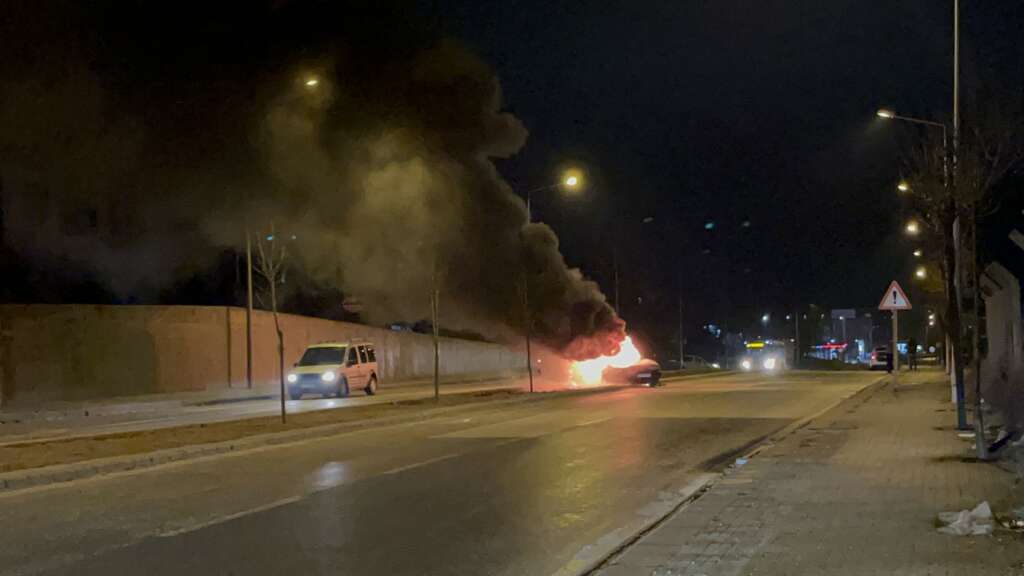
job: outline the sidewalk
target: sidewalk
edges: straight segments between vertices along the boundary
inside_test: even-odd
[[[605,576],[640,575],[854,575],[877,574],[1024,575],[1024,536],[998,527],[993,536],[953,536],[937,533],[935,522],[938,512],[971,508],[987,499],[997,517],[1020,505],[1014,476],[991,464],[969,462],[974,449],[953,430],[955,413],[948,401],[948,386],[939,371],[901,374],[899,391],[894,392],[889,382],[869,394],[854,397],[726,474],[705,495],[678,511],[595,573]]]

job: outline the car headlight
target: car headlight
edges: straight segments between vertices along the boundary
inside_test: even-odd
[[[767,370],[774,370],[776,367],[776,358],[765,358],[763,361],[763,367]]]
[[[290,383],[295,383],[299,380],[297,374],[292,373],[287,375],[287,381]]]
[[[752,366],[752,362],[748,359],[745,359],[741,361],[741,366],[743,370],[751,370]]]
[[[337,376],[334,371],[326,371],[321,376],[321,380],[325,382],[332,382],[336,380]]]

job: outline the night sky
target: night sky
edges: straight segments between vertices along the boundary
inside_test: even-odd
[[[907,144],[922,134],[915,128],[877,121],[873,112],[885,105],[907,114],[949,121],[951,113],[952,2],[925,0],[803,0],[687,2],[461,2],[441,0],[424,10],[444,21],[498,69],[509,109],[522,118],[531,134],[525,150],[501,169],[520,189],[548,182],[561,164],[578,158],[593,176],[586,199],[572,200],[550,196],[538,205],[538,216],[554,225],[569,259],[610,286],[609,243],[622,242],[623,315],[675,316],[675,286],[680,287],[693,314],[706,321],[743,323],[767,311],[814,303],[828,307],[872,307],[891,277],[910,285],[909,244],[898,235],[900,202],[894,193]],[[1024,55],[1024,5],[1018,2],[966,2],[962,8],[962,63],[965,99],[975,86],[996,83],[1020,95]],[[649,310],[633,307],[639,295]],[[708,221],[716,223],[712,233],[703,231]]]
[[[202,162],[222,157],[222,172],[247,175],[247,162],[259,161],[237,144],[267,78],[286,73],[295,61],[315,61],[337,28],[359,49],[406,50],[432,37],[453,37],[492,67],[501,83],[505,109],[521,120],[530,136],[515,156],[495,159],[500,174],[519,192],[553,183],[568,166],[585,171],[587,187],[577,198],[550,189],[533,197],[534,217],[555,229],[568,264],[597,280],[610,301],[614,299],[613,269],[618,261],[621,316],[649,339],[665,343],[675,335],[678,297],[682,296],[688,333],[709,322],[742,331],[767,312],[775,317],[811,304],[827,308],[872,307],[891,278],[902,280],[913,298],[911,244],[900,233],[903,211],[895,191],[908,148],[925,135],[919,128],[880,120],[873,113],[885,105],[905,114],[949,122],[951,111],[952,0],[768,0],[572,2],[435,0],[376,4],[266,1],[259,10],[185,3],[108,2],[91,11],[74,2],[54,3],[51,11],[25,1],[0,18],[6,37],[3,74],[9,78],[38,75],[57,84],[65,59],[78,60],[99,76],[117,108],[160,135],[158,166]],[[985,1],[962,5],[963,94],[968,111],[979,88],[996,89],[1020,102],[1024,77],[1024,5],[1017,1]],[[307,5],[280,22],[268,13],[294,4]],[[345,64],[372,80],[374,62]],[[355,90],[365,104],[375,102],[375,88]],[[387,120],[388,105],[374,111]]]

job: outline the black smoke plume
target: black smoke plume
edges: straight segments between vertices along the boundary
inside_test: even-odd
[[[57,257],[87,262],[118,291],[159,285],[195,268],[218,247],[241,247],[246,229],[264,234],[272,224],[306,274],[361,300],[371,321],[418,320],[428,316],[430,290],[440,289],[443,325],[510,339],[526,328],[524,293],[528,298],[536,337],[572,357],[591,357],[616,348],[625,330],[596,285],[566,265],[550,227],[529,222],[522,200],[500,176],[491,160],[513,155],[524,145],[528,132],[519,120],[503,110],[500,85],[493,71],[461,44],[411,22],[407,11],[357,8],[333,2],[253,2],[244,9],[175,3],[110,2],[90,5],[52,3],[44,11],[27,2],[15,10],[21,18],[0,23],[5,58],[0,96],[0,170],[12,166],[48,198],[23,200],[26,207],[60,205],[54,226],[48,214],[8,234],[19,249],[40,258]],[[80,230],[68,230],[66,215],[87,212]]]

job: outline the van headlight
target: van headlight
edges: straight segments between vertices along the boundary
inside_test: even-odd
[[[764,369],[769,370],[775,370],[777,362],[775,358],[769,358],[771,357],[763,359],[763,365]]]
[[[287,381],[290,383],[295,383],[299,380],[297,374],[291,373],[287,375]]]
[[[332,382],[336,380],[337,376],[334,371],[326,371],[321,376],[321,380],[325,382]]]
[[[752,362],[748,359],[743,359],[741,362],[741,366],[743,370],[751,370],[752,366]]]

